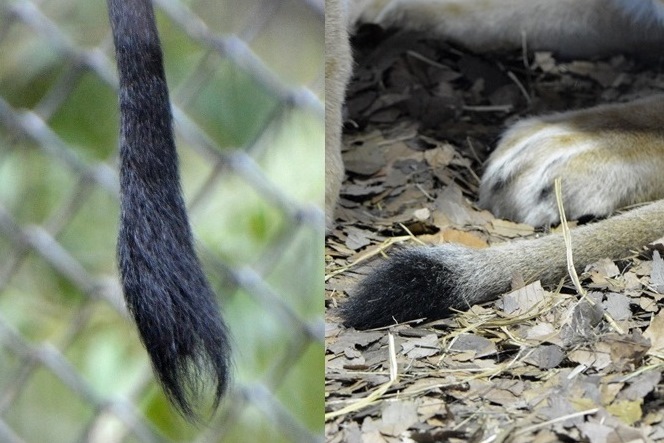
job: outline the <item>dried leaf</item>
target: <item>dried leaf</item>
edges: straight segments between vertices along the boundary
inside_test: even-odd
[[[472,225],[479,225],[484,224],[484,219],[480,216],[477,213],[463,196],[460,189],[456,186],[449,186],[439,194],[435,202],[435,209],[441,212],[453,223],[459,226]]]
[[[632,367],[640,362],[650,348],[650,342],[638,331],[633,331],[630,335],[618,334],[612,334],[604,336],[602,340],[610,346],[610,353],[614,366],[621,368],[630,366]]]
[[[606,258],[596,262],[592,264],[588,267],[588,272],[593,273],[597,273],[601,275],[605,278],[611,278],[620,275],[620,271],[616,265],[611,259]]]
[[[418,422],[417,407],[415,402],[411,401],[405,401],[395,400],[386,402],[382,412],[382,420],[379,426],[381,433],[385,435],[398,437],[414,424]]]
[[[346,331],[344,334],[340,335],[334,343],[328,344],[327,350],[335,354],[343,352],[346,348],[358,346],[365,349],[367,346],[384,338],[386,334],[377,331],[373,332],[369,331],[364,332],[356,331],[351,329]]]
[[[609,441],[608,436],[614,433],[614,429],[608,426],[598,423],[582,423],[578,425],[579,428],[590,443],[606,443]]]
[[[629,386],[619,393],[618,398],[628,400],[641,400],[654,390],[658,385],[662,377],[661,371],[652,370],[638,375],[629,381]]]
[[[548,297],[549,293],[543,289],[540,282],[538,281],[531,284],[504,295],[498,304],[506,314],[524,314],[530,311]]]
[[[558,333],[557,329],[551,324],[541,322],[543,323],[538,323],[533,326],[526,329],[522,337],[528,340],[536,341],[540,342],[545,341],[549,339]]]
[[[473,334],[460,334],[454,341],[450,347],[451,350],[460,351],[472,351],[477,358],[495,354],[497,351],[494,343],[486,338]]]
[[[532,364],[542,369],[550,369],[559,365],[565,357],[565,355],[560,347],[555,345],[542,345],[532,350],[524,359],[525,362]]]
[[[373,236],[371,231],[364,230],[353,227],[349,227],[346,231],[347,238],[345,244],[349,249],[354,250],[358,250],[370,244]]]
[[[653,286],[656,291],[661,294],[664,294],[664,260],[656,249],[653,253],[651,280]]]
[[[403,352],[410,358],[421,358],[430,356],[439,353],[441,349],[440,345],[438,341],[438,336],[435,334],[430,334],[423,337],[405,341],[402,345]]]
[[[578,349],[571,352],[567,355],[569,360],[583,365],[587,367],[592,367],[598,370],[605,368],[611,364],[610,350],[608,346],[605,346],[598,342],[595,349]]]
[[[531,235],[534,233],[534,228],[529,225],[521,223],[517,223],[505,220],[499,219],[495,219],[491,221],[493,233],[502,237],[513,238],[521,237]]]
[[[625,320],[629,318],[632,314],[630,309],[631,299],[622,293],[613,292],[607,295],[607,299],[602,303],[607,313],[616,321]]]
[[[618,400],[606,407],[607,411],[619,419],[625,424],[630,425],[640,420],[642,416],[642,409],[643,399],[639,399],[637,400]]]
[[[475,248],[484,248],[488,246],[488,245],[485,239],[480,237],[472,232],[461,231],[453,228],[448,228],[443,232],[443,236],[446,242],[461,244],[468,247]]]
[[[661,354],[664,350],[664,310],[660,310],[652,319],[650,324],[643,335],[646,339],[650,340],[651,347],[649,353],[656,354]]]

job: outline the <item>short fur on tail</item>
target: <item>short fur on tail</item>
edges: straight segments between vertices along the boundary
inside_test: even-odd
[[[194,250],[191,232],[180,187],[177,156],[172,129],[172,119],[160,45],[151,0],[108,0],[109,15],[112,27],[120,82],[120,170],[121,216],[117,250],[122,284],[128,308],[136,323],[142,340],[150,356],[154,370],[169,399],[187,418],[194,419],[210,380],[214,383],[213,407],[217,406],[227,387],[230,362],[230,345],[227,330],[219,314],[214,294],[206,280]]]
[[[436,319],[449,315],[452,309],[464,310],[473,305],[493,300],[509,290],[513,276],[519,274],[527,281],[540,280],[545,283],[555,283],[567,274],[566,251],[562,234],[553,234],[536,239],[511,242],[484,249],[473,249],[451,244],[434,247],[404,248],[391,255],[390,259],[379,264],[358,286],[355,292],[340,309],[345,325],[359,329],[374,328],[421,318]],[[606,257],[616,257],[632,248],[652,242],[664,234],[664,199],[624,214],[573,230],[571,234],[576,268],[581,269],[593,262]]]

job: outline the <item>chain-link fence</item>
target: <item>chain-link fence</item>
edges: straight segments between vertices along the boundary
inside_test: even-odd
[[[199,252],[234,339],[234,382],[230,393],[209,424],[193,427],[174,413],[153,378],[146,354],[126,313],[115,268],[115,239],[118,221],[117,140],[118,127],[117,80],[105,2],[82,0],[0,0],[0,442],[104,442],[189,441],[274,442],[321,441],[323,422],[323,213],[323,62],[324,1],[320,0],[155,0],[173,108],[184,190]]]

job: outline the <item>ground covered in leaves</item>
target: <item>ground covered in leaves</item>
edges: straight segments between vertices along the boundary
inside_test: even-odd
[[[458,242],[475,248],[541,233],[528,226],[497,219],[474,205],[483,163],[503,128],[520,116],[629,100],[664,91],[664,76],[657,73],[659,65],[622,56],[598,60],[559,60],[547,53],[530,54],[525,60],[521,53],[478,55],[411,33],[388,34],[374,27],[362,28],[356,41],[356,74],[348,92],[344,161],[347,169],[335,230],[328,236],[326,247],[327,318],[326,361],[326,439],[331,442],[464,442],[517,441],[532,442],[571,441],[608,442],[664,440],[664,403],[662,373],[664,366],[664,263],[661,244],[650,245],[616,261],[607,259],[590,266],[581,277],[586,296],[580,296],[568,281],[545,289],[537,282],[515,282],[514,290],[497,301],[445,319],[427,323],[418,322],[372,331],[345,329],[336,312],[363,273],[371,271],[365,264],[389,254],[393,244]]]

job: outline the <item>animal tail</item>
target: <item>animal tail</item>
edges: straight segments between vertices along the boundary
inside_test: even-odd
[[[484,249],[473,249],[451,244],[433,247],[404,248],[393,254],[391,258],[377,265],[359,285],[348,301],[341,306],[341,314],[346,325],[360,329],[373,328],[423,318],[436,319],[450,315],[453,310],[465,310],[473,305],[494,300],[510,289],[513,276],[519,274],[527,281],[540,280],[545,283],[555,283],[567,274],[566,248],[562,234],[553,234],[536,239],[510,242]],[[617,216],[572,230],[571,235],[576,269],[581,269],[599,259],[618,256],[633,248],[656,240],[664,234],[664,199]]]
[[[230,340],[212,291],[205,277],[193,247],[192,235],[179,182],[178,160],[173,136],[172,119],[159,39],[151,0],[108,0],[109,15],[113,33],[120,83],[120,177],[121,215],[117,249],[123,289],[128,308],[136,323],[142,340],[150,356],[154,370],[167,396],[186,418],[197,419],[197,411],[211,381],[215,385],[213,403],[215,409],[228,386],[230,361]]]

